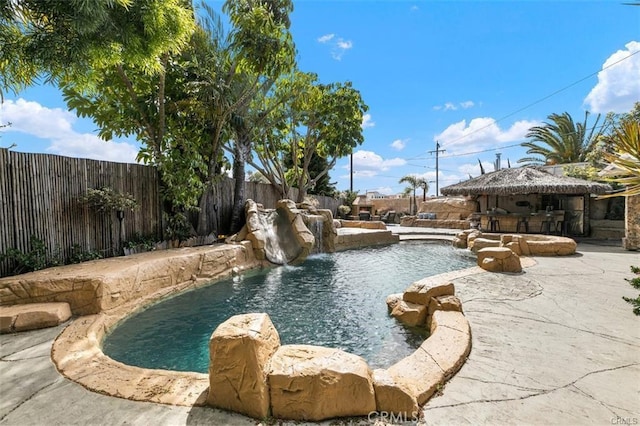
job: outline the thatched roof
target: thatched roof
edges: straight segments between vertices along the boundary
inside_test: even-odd
[[[502,195],[543,193],[541,194],[600,194],[613,190],[609,185],[570,177],[553,175],[538,167],[530,166],[503,169],[493,172],[484,174],[476,178],[445,187],[441,189],[443,195]]]

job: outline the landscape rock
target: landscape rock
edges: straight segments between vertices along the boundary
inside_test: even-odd
[[[269,415],[270,395],[267,380],[267,370],[271,357],[280,346],[279,336],[268,315],[263,313],[253,313],[234,316],[218,326],[212,335],[209,343],[210,355],[209,377],[210,385],[207,403],[212,406],[238,412],[261,420]]]
[[[468,242],[468,248],[472,250],[475,253],[484,248],[489,247],[498,247],[501,245],[501,241],[486,238],[482,237],[478,237]]]
[[[398,300],[392,310],[391,315],[403,323],[409,326],[417,326],[425,324],[427,312],[427,306],[404,301],[405,300]]]
[[[520,257],[507,247],[491,247],[487,248],[483,248],[477,252],[477,265],[490,272],[508,272],[517,273],[522,271],[522,267],[520,261]]]
[[[272,357],[268,380],[270,386],[272,413],[275,418],[316,421],[336,417],[365,416],[376,409],[372,372],[363,358],[337,349],[306,345],[286,345],[280,347]]]
[[[64,302],[52,303],[34,303],[6,306],[0,306],[0,333],[8,333],[39,329],[56,326],[68,320],[71,316],[71,312],[69,304]]]
[[[410,418],[420,411],[416,397],[402,382],[398,382],[386,369],[377,369],[373,371],[373,378],[377,411],[398,414],[406,418]]]
[[[392,311],[397,304],[402,301],[403,294],[401,293],[395,293],[397,294],[392,294],[388,296],[387,295],[386,301],[389,311]]]
[[[426,306],[430,303],[432,297],[435,297],[455,294],[454,283],[436,283],[428,277],[424,279],[420,280],[413,283],[406,289],[403,295],[403,300],[407,302],[413,303]]]

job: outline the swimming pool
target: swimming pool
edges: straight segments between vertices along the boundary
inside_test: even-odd
[[[424,277],[475,265],[475,258],[440,242],[404,242],[393,245],[311,256],[300,266],[283,266],[249,273],[175,296],[134,315],[124,321],[106,337],[103,347],[104,353],[115,360],[134,366],[184,371],[208,372],[208,342],[214,328],[233,315],[251,312],[267,312],[279,333],[282,344],[309,344],[335,347],[364,357],[372,368],[387,366],[413,352],[426,337],[423,330],[410,330],[389,316],[385,300],[389,294],[401,292],[413,282]]]

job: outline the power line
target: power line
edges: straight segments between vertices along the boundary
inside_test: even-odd
[[[562,88],[557,90],[552,93],[541,98],[502,117],[487,125],[482,127],[451,141],[450,143],[456,142],[462,139],[478,132],[492,126],[493,124],[498,123],[518,113],[523,111],[548,99],[580,83],[596,75],[600,72],[614,66],[623,61],[628,59],[637,54],[640,53],[640,50],[638,50],[602,68],[602,69],[592,73]]]

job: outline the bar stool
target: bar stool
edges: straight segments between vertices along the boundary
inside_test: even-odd
[[[543,228],[545,234],[550,234],[552,229],[556,230],[555,229],[555,222],[553,214],[546,214],[544,219],[541,223],[540,232],[543,232]]]
[[[565,236],[566,235],[565,220],[563,216],[556,221],[555,226],[555,233]]]
[[[529,231],[528,218],[527,216],[520,216],[518,219],[516,230],[516,232],[520,233],[520,231],[522,225],[526,233],[530,232]]]
[[[489,224],[490,232],[500,231],[500,229],[499,220],[494,216],[490,216],[489,219]]]

